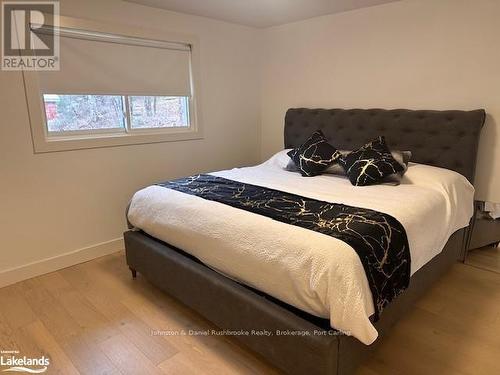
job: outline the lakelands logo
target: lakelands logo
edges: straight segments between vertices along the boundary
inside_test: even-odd
[[[57,31],[59,24],[59,1],[2,1],[2,59],[1,66],[2,70],[59,70],[59,37]]]
[[[2,372],[19,372],[30,373],[34,374],[45,373],[50,365],[50,359],[44,356],[38,357],[34,357],[20,356],[19,351],[15,350],[11,351],[3,350],[0,353],[0,367]]]

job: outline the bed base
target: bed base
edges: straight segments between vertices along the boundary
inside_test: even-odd
[[[272,364],[289,374],[315,374],[344,375],[353,374],[359,365],[379,343],[381,338],[388,332],[390,328],[414,303],[459,257],[465,245],[466,230],[462,229],[453,234],[442,252],[412,276],[410,287],[384,310],[380,320],[375,324],[380,336],[374,344],[367,346],[352,337],[328,330],[316,320],[308,318],[307,314],[303,314],[234,281],[216,272],[185,253],[140,231],[129,231],[124,234],[127,263],[135,279],[137,271],[150,282],[196,311],[222,329],[227,330],[261,331],[304,332],[303,336],[275,335],[269,337],[253,335],[243,336],[234,336],[234,338],[263,357]]]

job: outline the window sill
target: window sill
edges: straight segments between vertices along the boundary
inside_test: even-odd
[[[68,137],[59,136],[45,137],[42,139],[34,139],[34,153],[44,153],[85,149],[111,147],[168,142],[202,139],[203,135],[201,131],[190,129],[182,130],[176,129],[176,132],[161,132],[121,133],[113,133],[94,135],[68,136]]]

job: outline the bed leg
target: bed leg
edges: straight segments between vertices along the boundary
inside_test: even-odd
[[[137,277],[137,271],[134,269],[130,267],[129,268],[131,272],[133,280],[134,279]]]

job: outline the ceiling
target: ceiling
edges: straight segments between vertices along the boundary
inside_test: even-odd
[[[397,0],[124,0],[126,1],[158,8],[217,19],[249,26],[263,28],[287,23],[323,15],[335,13],[392,2]]]

